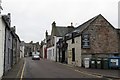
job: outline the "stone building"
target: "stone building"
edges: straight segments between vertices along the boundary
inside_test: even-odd
[[[46,40],[45,38],[42,42],[41,40],[40,48],[41,58],[46,59],[47,59],[47,49],[46,44]]]
[[[40,52],[40,47],[39,42],[33,43],[33,41],[29,42],[31,43],[27,43],[23,44],[25,45],[25,55],[27,56],[31,56],[33,54],[31,53],[37,51]]]
[[[100,14],[96,16],[82,24],[76,28],[76,29],[69,33],[65,35],[65,41],[66,41],[68,45],[67,50],[65,54],[66,55],[67,53],[68,60],[68,64],[76,65],[77,66],[81,66],[82,64],[83,59],[86,58],[94,58],[92,57],[96,58],[100,57],[103,58],[111,56],[116,56],[120,55],[119,52],[119,44],[118,46],[119,40],[118,42],[119,37],[118,32],[104,17]]]

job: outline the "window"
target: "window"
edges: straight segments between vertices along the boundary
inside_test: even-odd
[[[75,48],[72,48],[72,61],[75,61]]]

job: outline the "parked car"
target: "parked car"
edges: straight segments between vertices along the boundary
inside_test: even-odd
[[[35,52],[33,52],[32,56],[32,60],[40,60],[40,58],[39,53]]]

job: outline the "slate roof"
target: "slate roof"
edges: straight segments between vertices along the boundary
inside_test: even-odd
[[[74,35],[74,37],[79,36],[90,24],[100,16],[101,16],[105,19],[101,14],[98,15],[92,18],[80,25],[71,32],[66,34],[65,36],[68,36],[68,39],[72,39],[71,38],[72,33],[79,33],[76,35]],[[108,23],[110,24],[109,21]],[[78,34],[79,34],[79,35],[78,36]]]
[[[54,34],[59,37],[63,37],[66,33],[68,33],[74,29],[74,27],[64,27],[57,26],[56,25],[55,32]]]
[[[48,35],[46,39],[48,43],[49,40],[50,42],[51,36],[51,35]]]
[[[2,15],[2,18],[8,28],[10,29],[10,17],[7,15]]]
[[[79,30],[80,32],[80,33],[90,25],[97,17],[101,15],[101,14],[98,15],[85,22],[77,27],[73,32],[76,30]]]

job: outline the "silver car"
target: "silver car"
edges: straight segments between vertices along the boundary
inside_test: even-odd
[[[35,53],[33,53],[32,56],[32,60],[40,60],[40,58],[39,54]]]

